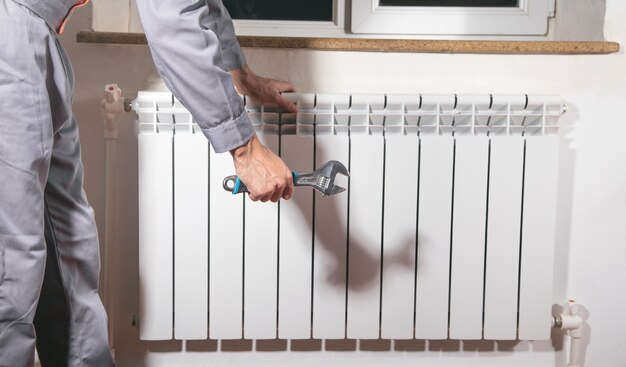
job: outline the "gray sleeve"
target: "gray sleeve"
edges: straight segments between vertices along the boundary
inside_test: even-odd
[[[167,86],[172,92],[190,112],[211,143],[215,151],[219,153],[227,151],[242,145],[250,139],[254,132],[250,121],[243,107],[243,102],[234,88],[229,68],[238,67],[241,62],[245,62],[234,34],[232,23],[219,0],[142,0],[136,2],[156,67]]]
[[[246,64],[246,61],[237,39],[232,21],[228,12],[224,6],[222,0],[208,0],[209,7],[212,11],[213,17],[211,20],[215,22],[215,26],[209,26],[217,30],[217,34],[221,44],[223,59],[225,67],[229,70],[241,67]]]

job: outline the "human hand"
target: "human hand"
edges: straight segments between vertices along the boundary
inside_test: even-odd
[[[280,92],[293,92],[294,88],[292,84],[284,81],[261,77],[253,73],[246,64],[240,68],[231,70],[230,72],[233,78],[234,86],[239,93],[248,96],[254,100],[264,103],[271,103],[276,104],[285,111],[295,113],[297,109],[296,105],[288,101],[281,96]]]
[[[292,173],[282,160],[268,148],[261,144],[256,135],[252,135],[254,136],[245,144],[230,151],[232,156],[236,172],[242,182],[244,182],[249,192],[249,198],[253,201],[259,201],[266,202],[269,200],[276,202],[281,198],[288,200],[291,198],[293,191],[293,182]]]

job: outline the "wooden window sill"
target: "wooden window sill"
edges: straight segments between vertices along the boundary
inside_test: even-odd
[[[497,54],[544,54],[567,55],[602,54],[616,53],[620,51],[620,43],[601,41],[479,41],[457,40],[411,40],[326,38],[253,37],[249,36],[241,36],[237,38],[242,47],[292,49],[385,52],[442,53]],[[117,44],[128,44],[141,45],[147,43],[144,33],[125,33],[82,31],[77,34],[77,42],[82,43]]]

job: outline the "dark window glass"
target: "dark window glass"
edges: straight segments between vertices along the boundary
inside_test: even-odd
[[[314,21],[332,21],[333,5],[333,0],[222,0],[233,19],[283,20]]]
[[[420,6],[465,7],[518,7],[519,0],[380,0],[380,6]]]

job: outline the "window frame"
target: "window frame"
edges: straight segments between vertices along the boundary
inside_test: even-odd
[[[340,37],[345,36],[346,0],[333,0],[333,19],[330,21],[295,21],[273,20],[243,20],[233,19],[233,21],[237,35],[244,36],[283,37]]]
[[[351,32],[359,34],[444,35],[482,35],[486,36],[513,35],[546,35],[548,31],[548,20],[554,8],[554,0],[521,0],[518,7],[423,7],[380,6],[380,0],[352,0],[351,19]]]
[[[333,0],[333,20],[329,22],[307,21],[245,20],[234,20],[236,33],[243,36],[290,37],[388,38],[392,35],[398,38],[413,38],[417,36],[527,36],[546,35],[548,31],[548,18],[554,16],[555,0],[520,0],[520,7],[506,8],[486,7],[482,8],[462,7],[388,7],[380,6],[380,0]]]

